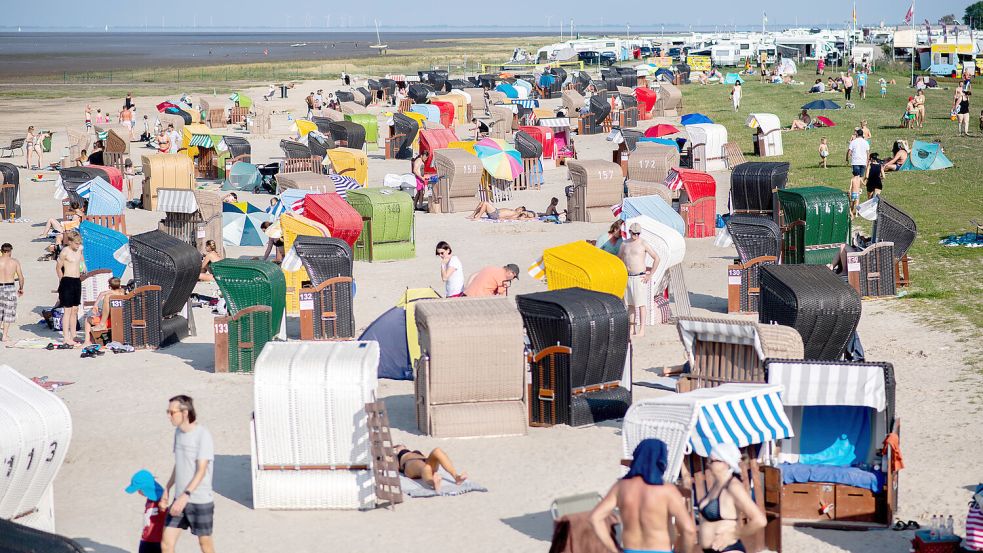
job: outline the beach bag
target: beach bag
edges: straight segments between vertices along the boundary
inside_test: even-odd
[[[49,324],[52,330],[59,331],[63,331],[62,322],[64,312],[63,308],[56,308],[51,311],[51,317],[49,320]]]

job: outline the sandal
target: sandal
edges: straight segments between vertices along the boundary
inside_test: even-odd
[[[67,343],[62,343],[57,345],[55,349],[63,350],[70,349],[75,349],[75,346],[72,345]]]
[[[921,528],[919,524],[915,521],[913,520],[909,520],[906,524],[906,529],[917,530]]]

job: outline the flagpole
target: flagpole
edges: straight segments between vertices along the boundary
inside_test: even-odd
[[[911,63],[911,67],[910,86],[914,86],[914,63],[917,44],[917,35],[915,31],[914,22],[914,7],[915,5],[914,0],[912,0],[911,7],[911,11],[912,15],[911,20],[911,25],[913,44],[912,48]]]

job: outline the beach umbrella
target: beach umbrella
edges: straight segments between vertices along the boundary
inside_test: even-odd
[[[523,170],[520,153],[503,140],[499,139],[485,138],[475,144],[475,151],[484,168],[493,178],[505,180],[513,180],[522,174]]]
[[[645,137],[656,138],[678,133],[681,131],[674,126],[667,124],[657,124],[647,129],[644,134]]]
[[[815,126],[831,127],[835,127],[836,123],[826,117],[822,116],[818,116],[815,118],[817,125]]]
[[[686,114],[681,117],[681,124],[685,126],[687,125],[700,124],[712,124],[713,122],[710,118],[705,115],[697,113],[690,114]]]
[[[328,174],[329,178],[334,184],[336,193],[344,199],[347,199],[347,191],[361,189],[362,185],[355,179],[351,177],[334,174]]]
[[[816,100],[803,105],[801,109],[806,110],[837,110],[841,107],[836,103],[830,100]]]
[[[269,219],[269,215],[255,206],[247,202],[223,202],[223,241],[225,245],[238,246],[262,246],[266,243],[260,226]]]

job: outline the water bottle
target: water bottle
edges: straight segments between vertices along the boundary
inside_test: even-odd
[[[933,540],[937,539],[938,535],[939,520],[937,515],[933,515],[931,520],[930,531],[930,539]]]
[[[947,537],[951,538],[955,536],[954,531],[954,519],[950,513],[946,521],[946,533]]]

